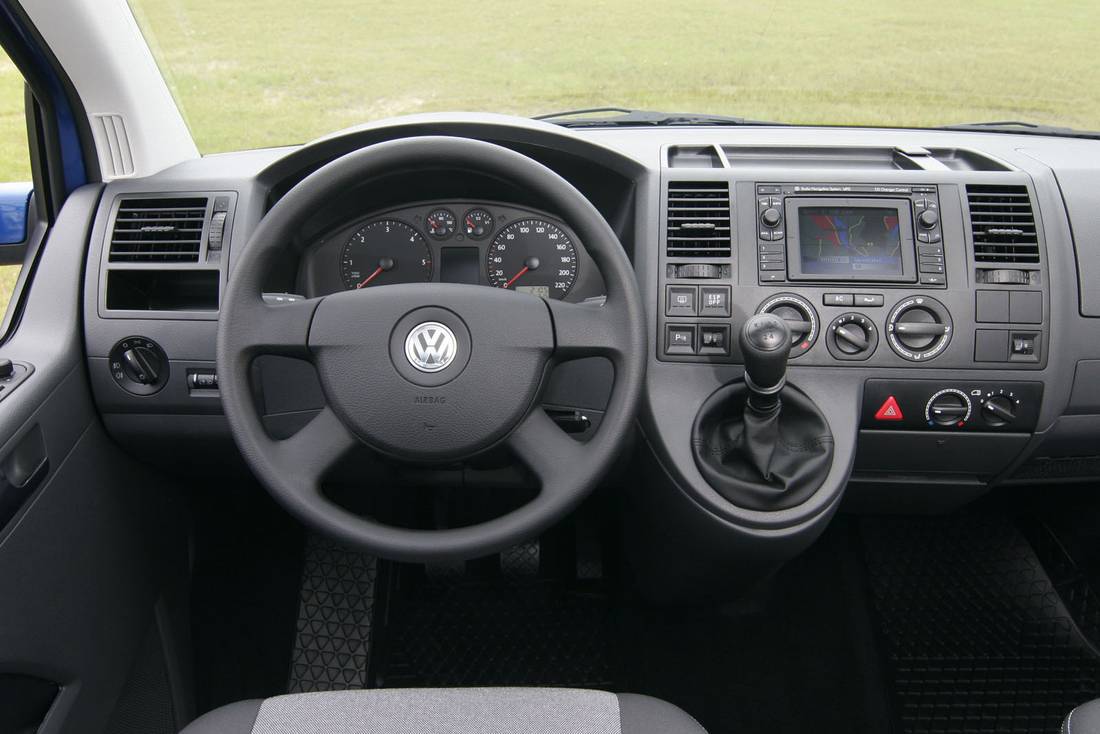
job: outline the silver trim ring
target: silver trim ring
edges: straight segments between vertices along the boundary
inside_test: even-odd
[[[440,372],[453,363],[458,354],[458,342],[453,331],[442,323],[431,321],[419,324],[410,331],[405,341],[405,355],[411,365],[420,372],[431,373]]]

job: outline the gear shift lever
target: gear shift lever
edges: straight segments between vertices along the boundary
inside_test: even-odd
[[[790,331],[785,321],[776,315],[764,313],[753,316],[744,323],[739,336],[739,342],[745,366],[745,383],[749,390],[748,402],[751,407],[761,413],[771,413],[779,408],[779,394],[786,382],[786,374],[790,345]]]

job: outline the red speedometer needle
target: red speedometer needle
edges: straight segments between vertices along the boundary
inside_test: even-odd
[[[525,266],[502,287],[505,289],[511,287],[518,279],[529,271],[530,267],[525,265]]]
[[[368,277],[356,286],[357,289],[361,289],[365,287],[374,279],[386,269],[379,265]]]

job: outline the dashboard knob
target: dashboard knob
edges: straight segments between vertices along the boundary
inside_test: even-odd
[[[773,297],[761,304],[755,313],[762,314],[773,314],[784,320],[790,332],[791,339],[790,358],[796,358],[810,349],[816,341],[819,329],[817,315],[812,305],[804,298],[796,294],[784,293]]]
[[[904,300],[895,307],[887,319],[887,338],[893,350],[900,356],[909,361],[922,361],[934,358],[944,350],[950,341],[952,330],[951,318],[946,308],[940,302],[925,296],[916,296]]]
[[[834,358],[847,361],[867,359],[876,350],[879,341],[878,332],[872,320],[862,313],[846,313],[834,319],[826,332],[826,342],[830,352]]]
[[[764,225],[768,227],[774,227],[778,225],[782,219],[780,211],[774,207],[770,207],[761,213],[761,220]]]
[[[926,406],[925,416],[930,424],[946,427],[951,426],[961,426],[969,419],[972,409],[972,404],[968,396],[961,390],[950,388],[935,393],[929,400]]]
[[[918,218],[918,222],[921,227],[927,229],[932,229],[938,224],[939,220],[938,214],[933,210],[928,210],[922,211]]]
[[[150,349],[142,346],[138,346],[124,351],[122,355],[123,367],[130,379],[141,385],[153,385],[159,380],[161,367],[160,358]]]
[[[168,359],[162,348],[150,339],[140,336],[133,336],[116,343],[109,353],[109,365],[111,376],[121,388],[135,395],[151,395],[162,389],[168,380],[170,368]]]
[[[1017,404],[1009,395],[996,395],[986,399],[981,405],[981,414],[986,423],[994,427],[999,427],[1007,425],[1015,420]]]

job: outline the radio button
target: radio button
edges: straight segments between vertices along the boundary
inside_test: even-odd
[[[943,257],[943,250],[942,246],[920,246],[918,249],[918,253],[922,258],[931,256],[938,257]]]
[[[785,263],[781,261],[779,262],[761,262],[759,265],[759,271],[785,271]]]
[[[946,285],[946,280],[944,275],[930,274],[926,274],[922,273],[920,277],[920,283],[924,285]]]
[[[785,238],[785,234],[784,230],[780,229],[776,229],[771,232],[770,240],[775,241],[781,241]]]
[[[924,243],[930,243],[930,234],[922,232],[917,234],[917,238],[919,242]]]
[[[933,232],[929,234],[929,243],[940,243],[942,240],[942,236],[937,232]]]
[[[783,253],[785,249],[784,245],[775,243],[761,243],[758,248],[759,252],[763,254],[766,253],[770,254],[779,253]]]
[[[781,282],[785,280],[785,272],[781,271],[777,272],[774,271],[770,272],[759,272],[759,278],[761,282]]]
[[[923,261],[920,264],[919,269],[921,273],[944,273],[944,265]]]

